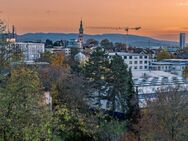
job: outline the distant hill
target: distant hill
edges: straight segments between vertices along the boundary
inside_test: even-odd
[[[140,47],[147,47],[164,46],[178,46],[178,44],[177,42],[167,41],[157,40],[149,37],[133,35],[127,35],[129,36],[122,34],[98,34],[96,35],[84,35],[85,40],[90,39],[95,39],[99,41],[100,41],[107,38],[108,39],[113,42],[119,42],[124,43],[128,42],[130,45]],[[65,40],[76,39],[78,36],[78,34],[72,33],[64,34],[66,33],[26,33],[28,34],[18,35],[18,41],[36,41],[40,40],[43,42],[45,42],[46,39],[49,39],[54,41],[61,40]]]

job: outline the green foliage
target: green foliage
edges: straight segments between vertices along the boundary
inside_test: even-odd
[[[62,40],[54,42],[53,46],[64,46],[64,44]]]
[[[110,63],[109,70],[110,70],[107,75],[107,81],[109,89],[108,92],[108,98],[107,96],[108,102],[108,106],[110,110],[114,112],[118,109],[123,113],[125,113],[127,109],[126,106],[126,98],[128,87],[128,75],[127,66],[124,62],[124,61],[120,56],[116,55],[112,58],[112,59]]]
[[[157,58],[157,62],[158,61],[165,59],[170,59],[171,57],[170,53],[169,53],[165,50],[161,50],[163,51],[159,52],[159,55],[158,53],[156,60]]]
[[[52,48],[53,46],[53,41],[49,39],[47,39],[45,43],[45,47],[48,48]]]
[[[44,102],[44,99],[42,91],[40,91],[41,87],[40,81],[37,73],[24,67],[18,68],[12,70],[11,76],[7,83],[6,87],[2,88],[0,95],[0,136],[6,141],[13,140],[17,141],[18,140],[34,140],[38,141],[43,139],[48,140],[51,138],[51,127],[50,129],[51,114],[48,107]]]
[[[109,39],[105,39],[100,42],[102,48],[104,48],[108,50],[114,49],[113,48],[113,43],[108,40]]]
[[[48,51],[47,51],[42,54],[41,55],[40,61],[51,63],[52,63],[55,56],[55,54],[51,53]]]
[[[106,84],[106,73],[108,72],[108,68],[109,62],[105,50],[101,48],[97,48],[91,55],[89,60],[84,67],[84,72],[83,70],[84,75],[88,81],[88,83],[92,89],[89,90],[91,90],[89,94],[90,94],[89,97],[93,97],[93,92],[93,89],[98,91],[98,95],[96,96],[94,96],[96,98],[97,96],[96,105],[99,107],[101,106],[101,99],[103,96],[102,97],[103,92],[107,89],[104,87]]]
[[[77,76],[78,75],[71,75],[67,73],[61,80],[56,87],[55,85],[51,91],[51,92],[53,99],[53,108],[55,112],[55,116],[57,119],[57,131],[59,135],[63,139],[66,141],[73,141],[71,140],[79,141],[86,140],[90,141],[93,140],[94,135],[96,128],[96,123],[92,114],[89,110],[87,104],[86,106],[85,95],[84,97],[85,92],[82,78]]]

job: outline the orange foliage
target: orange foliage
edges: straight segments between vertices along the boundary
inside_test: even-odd
[[[62,67],[66,69],[70,66],[66,63],[65,62],[65,58],[64,53],[57,53],[53,56],[55,57],[52,59],[52,65],[58,67]]]

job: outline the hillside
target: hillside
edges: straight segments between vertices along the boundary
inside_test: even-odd
[[[113,42],[120,42],[124,43],[128,42],[130,44],[134,46],[141,47],[147,47],[164,46],[178,46],[178,44],[177,42],[167,41],[157,40],[149,37],[133,35],[128,35],[128,38],[126,35],[122,34],[99,34],[95,35],[84,35],[85,40],[92,38],[97,40],[100,41],[107,38],[108,39]],[[28,34],[18,35],[18,41],[33,41],[42,40],[43,42],[47,39],[54,40],[52,41],[61,40],[65,40],[76,39],[78,36],[78,34],[72,33],[67,34],[63,33],[26,33]]]

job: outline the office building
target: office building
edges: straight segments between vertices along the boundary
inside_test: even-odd
[[[181,50],[182,49],[186,46],[186,34],[184,33],[180,33],[179,42]]]
[[[24,61],[34,61],[40,58],[42,53],[44,53],[45,49],[45,45],[42,43],[27,43],[21,42],[17,42],[13,44],[17,48],[21,50],[23,54]]]
[[[132,69],[133,70],[149,70],[149,66],[151,63],[152,59],[150,59],[149,55],[143,54],[131,53],[121,52],[117,52],[115,53],[109,53],[109,57],[111,60],[113,56],[117,54],[117,55],[121,56],[124,61],[124,63],[128,65],[128,67]]]

